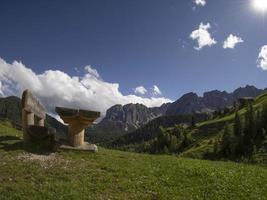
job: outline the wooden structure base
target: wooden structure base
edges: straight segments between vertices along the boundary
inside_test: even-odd
[[[59,149],[70,150],[88,151],[91,152],[97,152],[98,150],[97,146],[95,144],[91,144],[87,142],[83,142],[83,145],[76,147],[74,147],[70,145],[67,143],[63,143],[59,145]]]

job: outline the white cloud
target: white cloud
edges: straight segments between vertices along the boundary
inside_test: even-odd
[[[199,6],[205,6],[206,4],[206,0],[194,0],[194,3]]]
[[[80,72],[78,68],[79,67],[74,67],[74,69],[78,74]]]
[[[3,96],[4,94],[2,90],[3,90],[2,86],[2,82],[0,80],[0,96]]]
[[[223,48],[225,49],[229,48],[230,49],[234,49],[237,44],[239,43],[243,43],[245,41],[240,37],[236,36],[232,34],[230,34],[226,40],[225,40],[223,44]]]
[[[134,91],[136,94],[140,94],[143,95],[147,93],[147,92],[146,88],[142,86],[139,86],[135,88]]]
[[[3,94],[5,96],[13,95],[20,96],[25,89],[29,89],[38,97],[48,110],[48,113],[54,113],[55,106],[62,106],[74,108],[79,108],[100,111],[103,116],[108,108],[116,104],[141,103],[149,107],[159,106],[164,103],[172,101],[171,100],[163,97],[159,98],[143,98],[132,94],[130,95],[123,95],[119,90],[119,83],[110,83],[103,81],[97,71],[89,65],[85,67],[85,73],[82,77],[71,76],[61,71],[55,70],[48,70],[41,74],[37,74],[20,62],[14,61],[11,65],[0,58],[0,78],[1,86],[0,90]]]
[[[92,67],[93,66],[87,65],[89,66],[85,66],[84,68],[88,73],[89,74],[92,76],[97,77],[95,78],[100,78],[100,76],[97,71],[97,70]]]
[[[264,45],[261,49],[259,54],[258,57],[258,61],[257,59],[258,65],[258,67],[264,69],[262,70],[267,70],[267,45]]]
[[[216,44],[217,42],[212,38],[210,33],[208,31],[211,27],[209,23],[205,24],[201,23],[198,29],[193,31],[190,35],[190,38],[193,40],[197,40],[198,44],[198,46],[193,48],[197,49],[195,50],[200,50],[204,47],[207,46],[211,46]]]
[[[154,85],[152,89],[153,90],[153,94],[156,95],[161,95],[162,93],[158,87],[159,86]]]

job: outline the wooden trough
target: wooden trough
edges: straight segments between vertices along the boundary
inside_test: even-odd
[[[61,118],[64,122],[65,123],[69,125],[68,128],[68,139],[69,145],[73,146],[68,148],[69,149],[74,149],[86,150],[86,149],[95,151],[97,150],[96,146],[85,142],[84,139],[84,134],[85,128],[90,126],[99,116],[100,118],[100,112],[90,111],[89,110],[75,109],[60,107],[56,107],[56,111]],[[67,148],[67,145],[62,146]]]

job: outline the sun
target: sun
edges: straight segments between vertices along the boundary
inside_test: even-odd
[[[252,4],[255,9],[259,11],[263,12],[267,11],[267,0],[252,0]]]

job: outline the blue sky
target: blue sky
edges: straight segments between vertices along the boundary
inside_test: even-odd
[[[155,84],[161,91],[164,98],[175,100],[185,93],[192,91],[201,94],[206,91],[215,89],[231,91],[240,86],[251,84],[264,89],[267,85],[267,71],[256,66],[261,47],[267,44],[267,15],[252,7],[252,0],[207,0],[205,5],[197,5],[195,0],[84,0],[67,1],[59,0],[37,1],[2,0],[0,8],[0,56],[6,63],[11,63],[15,60],[20,61],[28,68],[37,74],[41,74],[48,70],[58,70],[72,76],[84,76],[84,67],[88,65],[95,69],[104,81],[110,83],[118,83],[120,92],[124,95],[132,95],[136,86],[143,86],[149,91]],[[211,26],[207,30],[211,38],[217,43],[197,50],[197,41],[189,37],[193,31],[198,29],[201,23]],[[236,44],[234,48],[223,49],[223,43],[230,34],[244,41]],[[151,97],[149,92],[143,96]]]

